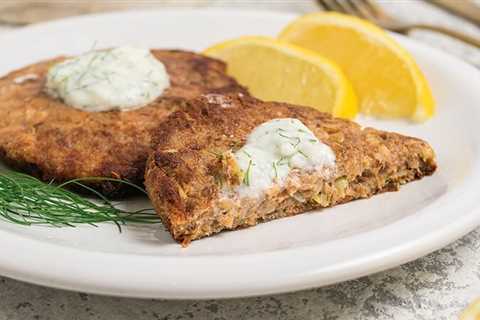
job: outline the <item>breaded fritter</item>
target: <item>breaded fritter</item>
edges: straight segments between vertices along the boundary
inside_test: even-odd
[[[149,158],[146,171],[145,185],[156,210],[175,240],[185,245],[191,241],[225,230],[252,226],[260,222],[298,214],[309,210],[331,206],[360,198],[366,198],[381,192],[398,190],[400,185],[433,173],[436,169],[435,155],[431,147],[424,141],[398,134],[362,127],[351,121],[334,118],[311,108],[295,106],[283,103],[265,102],[241,94],[228,96],[210,95],[189,103],[171,115],[155,134],[156,150]],[[242,182],[236,169],[233,153],[244,145],[247,137],[253,129],[263,123],[276,118],[296,118],[304,123],[320,141],[328,145],[336,155],[336,169],[333,177],[326,179],[322,176],[296,169],[290,171],[298,177],[280,188],[273,188],[257,199],[232,196],[232,191]]]
[[[46,74],[50,66],[66,58],[61,57],[29,66],[0,78],[0,156],[14,167],[48,180],[54,179],[58,181],[75,178],[88,177],[109,177],[126,179],[134,183],[142,183],[146,159],[151,149],[151,135],[164,118],[179,107],[185,105],[185,101],[201,94],[212,92],[240,92],[247,94],[245,89],[225,73],[226,65],[221,61],[190,52],[171,50],[152,50],[153,55],[165,64],[172,85],[156,101],[144,107],[130,111],[88,112],[70,107],[58,100],[52,98],[43,92]],[[103,193],[109,194],[118,190],[119,184],[103,182],[96,185]]]

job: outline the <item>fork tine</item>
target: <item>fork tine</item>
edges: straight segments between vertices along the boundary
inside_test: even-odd
[[[356,15],[361,18],[369,20],[375,20],[375,16],[370,10],[370,8],[365,5],[365,0],[346,0],[349,2],[350,6],[354,8],[357,13]]]
[[[369,12],[369,8],[366,8],[365,5],[360,4],[354,0],[317,0],[317,3],[327,11],[334,11],[356,16],[362,18],[366,19],[371,20],[375,19],[371,13]]]
[[[335,2],[336,2],[337,5],[342,8],[343,12],[352,15],[356,15],[358,14],[354,7],[351,6],[348,0],[347,1],[337,0],[331,0]]]
[[[344,9],[338,4],[336,0],[318,0],[318,2],[320,2],[326,10],[331,11],[335,11],[343,13],[345,13]]]
[[[316,1],[317,3],[321,8],[321,9],[325,11],[328,10],[328,9],[323,0],[318,0]]]
[[[383,14],[383,10],[372,0],[356,0],[360,3],[362,3],[365,8],[368,9],[372,16],[377,18]]]

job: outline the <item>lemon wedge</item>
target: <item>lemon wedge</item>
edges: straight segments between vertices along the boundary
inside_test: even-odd
[[[321,111],[330,113],[338,117],[353,118],[357,113],[357,100],[352,86],[340,68],[327,59],[315,53],[273,38],[256,36],[248,36],[226,41],[215,45],[205,50],[204,53],[209,56],[221,59],[227,63],[227,73],[235,78],[243,85],[247,87],[252,95],[263,100],[286,102],[313,107]]]
[[[284,29],[279,36],[280,39],[316,52],[337,63],[343,70],[351,82],[359,99],[359,108],[362,113],[383,118],[408,118],[415,121],[424,121],[432,117],[435,111],[435,103],[427,81],[411,55],[404,49],[389,35],[385,31],[366,21],[355,17],[336,13],[324,13],[320,12],[306,15],[295,20]]]
[[[480,318],[480,299],[477,299],[477,300],[470,304],[467,309],[465,309],[463,313],[461,315],[460,320],[479,320]]]

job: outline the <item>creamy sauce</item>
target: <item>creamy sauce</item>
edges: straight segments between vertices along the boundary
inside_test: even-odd
[[[47,75],[46,92],[53,97],[62,99],[67,105],[86,111],[101,111],[118,110],[125,111],[145,106],[159,97],[170,84],[169,78],[165,66],[146,49],[142,49],[126,47],[121,47],[98,51],[92,51],[74,58],[66,60],[51,67]]]
[[[241,197],[258,197],[267,189],[271,188],[273,184],[283,185],[292,169],[297,168],[307,170],[321,170],[335,167],[335,155],[331,148],[317,139],[313,133],[298,119],[287,118],[285,119],[275,119],[264,123],[254,129],[248,137],[245,145],[234,154],[237,163],[244,174],[243,180],[237,191]]]

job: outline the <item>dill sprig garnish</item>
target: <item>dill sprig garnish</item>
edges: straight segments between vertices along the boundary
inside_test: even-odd
[[[86,181],[110,181],[125,184],[146,193],[141,187],[124,180],[109,178],[88,178],[74,179],[55,186],[53,182],[47,183],[43,182],[29,175],[3,169],[0,173],[0,218],[21,225],[46,225],[58,227],[66,226],[71,227],[83,224],[95,225],[102,222],[113,222],[121,230],[121,226],[127,223],[159,223],[160,219],[151,208],[134,211],[126,211],[114,206],[107,198],[91,187],[82,183]],[[92,193],[98,197],[101,201],[92,201],[66,189],[67,186],[76,186]]]
[[[80,75],[76,81],[77,83],[81,83],[81,82],[85,76],[89,73],[93,64],[100,56],[100,54],[96,54],[92,56],[92,57],[89,61],[86,67],[84,72]]]
[[[252,157],[250,153],[245,150],[242,150],[245,155],[247,155],[247,157],[251,159]]]
[[[311,160],[311,158],[301,150],[299,150],[296,152],[300,154],[307,159]]]
[[[243,179],[243,183],[248,186],[250,186],[251,170],[253,163],[252,159],[251,161],[250,159],[249,162],[248,167],[246,171]]]
[[[280,136],[287,139],[294,140],[297,142],[295,144],[291,144],[295,147],[296,147],[301,143],[301,139],[298,137],[294,137],[283,134],[279,132],[278,131],[279,136]]]
[[[289,156],[282,156],[276,163],[277,166],[288,165],[290,166],[289,163],[294,154],[293,154]]]
[[[274,160],[272,163],[272,164],[274,171],[276,180],[277,179],[279,178],[277,164]]]

